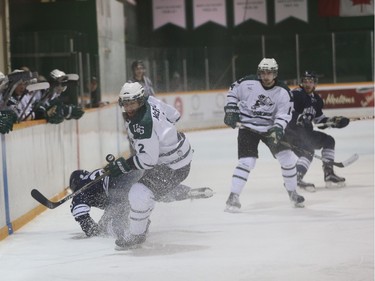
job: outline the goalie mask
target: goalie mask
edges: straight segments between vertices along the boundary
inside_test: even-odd
[[[144,90],[143,86],[139,83],[137,82],[133,82],[135,83],[125,83],[121,89],[120,92],[118,102],[123,111],[129,114],[130,118],[136,110],[137,110],[145,104],[145,99]]]
[[[91,173],[85,170],[76,170],[74,171],[73,171],[70,177],[69,183],[69,187],[72,192],[74,192],[82,188],[85,183],[83,181],[84,177],[90,174]]]

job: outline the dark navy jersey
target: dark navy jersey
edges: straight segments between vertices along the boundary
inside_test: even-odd
[[[71,211],[74,217],[77,218],[81,216],[89,213],[91,207],[96,207],[102,209],[104,209],[107,204],[109,177],[105,177],[99,181],[89,188],[83,192],[73,197],[71,205]],[[81,180],[79,188],[80,188],[92,181],[97,177],[102,174],[102,170],[99,169],[92,172],[86,176]]]
[[[294,110],[292,115],[292,119],[289,124],[291,128],[295,127],[298,119],[300,115],[304,115],[311,121],[315,123],[321,123],[326,117],[322,111],[324,104],[323,100],[318,94],[314,92],[308,95],[303,88],[299,86],[299,88],[292,90],[293,97],[294,101]]]

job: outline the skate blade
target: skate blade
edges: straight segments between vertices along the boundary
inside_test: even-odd
[[[231,213],[240,213],[240,208],[233,206],[226,206],[227,207],[223,210],[226,212]]]
[[[191,190],[189,193],[189,198],[192,199],[196,199],[209,198],[213,196],[213,190],[209,188],[205,188],[203,191],[198,189],[196,190]]]
[[[304,208],[305,206],[303,202],[299,203],[293,202],[292,203],[295,208]]]
[[[331,181],[327,181],[325,182],[326,188],[339,187],[345,187],[346,185],[346,183],[344,182],[339,182],[335,183]]]
[[[141,244],[138,244],[130,246],[126,247],[123,247],[116,245],[115,248],[116,251],[126,251],[130,250],[137,249],[141,248]]]
[[[310,193],[316,192],[316,190],[315,186],[307,186],[305,187],[299,187],[302,189],[308,192],[312,192]]]

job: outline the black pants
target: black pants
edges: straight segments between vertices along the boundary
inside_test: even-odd
[[[184,180],[186,179],[189,174],[190,170],[190,164],[189,164],[179,169],[174,170],[165,165],[158,165],[151,169],[145,171],[143,176],[139,182],[143,184],[149,188],[154,194],[156,201],[160,201],[163,196],[170,192],[176,187]]]

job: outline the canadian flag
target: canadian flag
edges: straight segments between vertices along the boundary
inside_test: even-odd
[[[370,16],[374,15],[374,4],[373,0],[319,0],[318,6],[319,12],[319,16],[323,17],[336,16],[346,17],[357,16]]]

